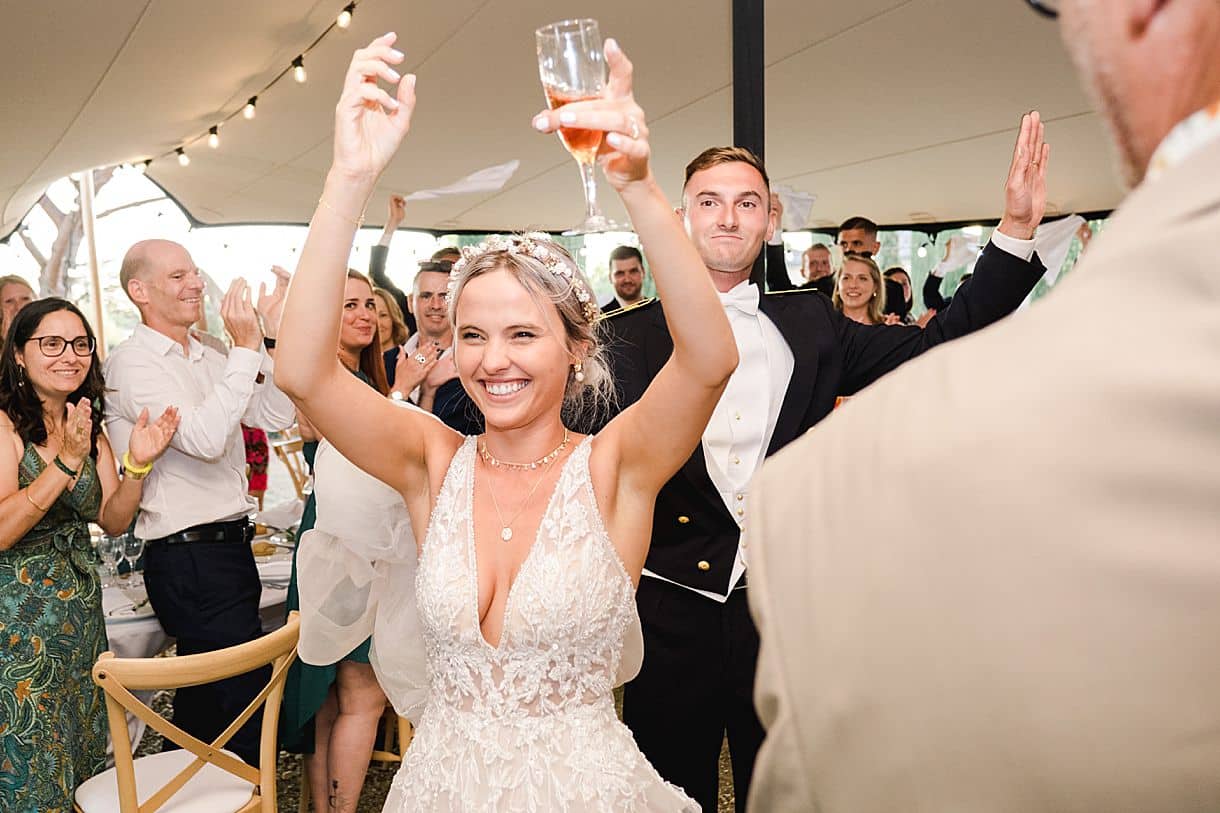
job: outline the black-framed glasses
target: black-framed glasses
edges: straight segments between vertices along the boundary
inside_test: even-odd
[[[1060,0],[1027,0],[1029,6],[1043,16],[1053,19],[1057,18],[1059,14]]]
[[[422,272],[429,272],[450,273],[454,262],[450,260],[426,260],[419,263],[419,270]]]
[[[41,352],[44,356],[52,358],[62,356],[70,344],[74,354],[79,357],[83,357],[91,355],[95,348],[95,342],[93,338],[86,336],[80,336],[70,340],[64,337],[52,335],[32,337],[28,341],[37,341]]]

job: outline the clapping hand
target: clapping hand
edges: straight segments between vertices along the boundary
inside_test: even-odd
[[[365,48],[357,50],[352,59],[336,109],[333,162],[334,169],[346,175],[366,178],[378,176],[389,163],[409,129],[415,102],[415,75],[409,74],[402,78],[392,66],[404,62],[404,55],[392,47],[396,40],[396,34],[388,33],[375,39]],[[376,84],[379,78],[398,89],[393,97]]]
[[[431,368],[423,384],[424,389],[434,392],[442,385],[457,377],[455,358],[454,353],[438,359],[437,363]]]
[[[1023,116],[1005,188],[1005,205],[1004,214],[998,228],[1003,234],[1019,239],[1031,239],[1044,214],[1046,202],[1046,169],[1051,147],[1044,142],[1044,126],[1037,110]]]
[[[262,333],[257,312],[251,302],[250,289],[244,279],[239,278],[233,281],[221,302],[220,312],[226,330],[235,346],[258,351],[262,341]]]
[[[88,399],[82,397],[78,403],[74,405],[70,402],[66,404],[66,417],[63,428],[63,437],[60,445],[59,456],[64,463],[73,469],[79,469],[79,463],[90,454],[92,442],[92,408]]]
[[[129,442],[128,455],[131,463],[138,468],[142,468],[159,458],[168,446],[172,437],[180,422],[180,417],[176,408],[170,405],[155,422],[149,423],[149,411],[145,407],[141,412],[131,433]]]
[[[287,270],[277,265],[272,265],[271,270],[276,278],[274,288],[269,294],[266,290],[265,283],[260,283],[256,309],[262,320],[264,335],[271,338],[276,336],[291,276]]]
[[[440,348],[434,343],[422,345],[414,353],[410,354],[404,352],[400,353],[395,368],[395,389],[407,396],[422,384],[439,360]]]
[[[550,133],[564,127],[605,131],[606,135],[599,150],[599,161],[610,184],[621,193],[628,185],[650,178],[648,131],[644,112],[634,100],[632,88],[633,66],[614,39],[608,39],[605,44],[605,54],[610,76],[601,99],[577,102],[540,113],[533,119],[533,126],[541,132]]]

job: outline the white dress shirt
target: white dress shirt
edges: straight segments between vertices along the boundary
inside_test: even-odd
[[[747,517],[749,482],[763,463],[794,368],[792,352],[776,326],[758,308],[760,292],[755,284],[745,281],[720,296],[737,344],[739,362],[714,410],[702,439],[702,448],[709,477],[744,537]],[[737,553],[728,588],[724,594],[688,588],[709,598],[723,603],[744,574],[746,564],[739,536]],[[645,576],[663,578],[645,569]]]
[[[136,327],[131,337],[112,350],[105,364],[107,428],[116,456],[127,450],[132,429],[142,409],[147,408],[152,422],[169,406],[177,407],[181,420],[168,448],[145,481],[135,533],[145,539],[160,538],[198,524],[242,518],[258,505],[247,493],[246,463],[241,423],[273,431],[288,428],[295,420],[294,404],[272,384],[273,363],[265,353],[234,346],[226,357],[190,337],[188,354],[178,342],[142,324]],[[262,384],[255,383],[260,371],[265,378]]]

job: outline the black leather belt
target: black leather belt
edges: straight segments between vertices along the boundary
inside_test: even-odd
[[[254,527],[246,518],[232,521],[200,524],[161,538],[148,540],[147,545],[192,543],[196,542],[211,543],[227,542],[232,543],[242,542],[247,544],[252,541],[254,534]]]

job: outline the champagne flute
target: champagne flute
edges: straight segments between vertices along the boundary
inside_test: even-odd
[[[536,30],[536,42],[540,76],[548,105],[552,109],[574,102],[600,98],[606,81],[606,67],[602,40],[596,19],[575,19],[561,21],[544,26]],[[563,234],[567,235],[625,229],[607,218],[599,210],[596,196],[595,163],[604,135],[600,130],[560,127],[558,134],[563,144],[578,164],[583,184],[586,208],[584,222]]]

